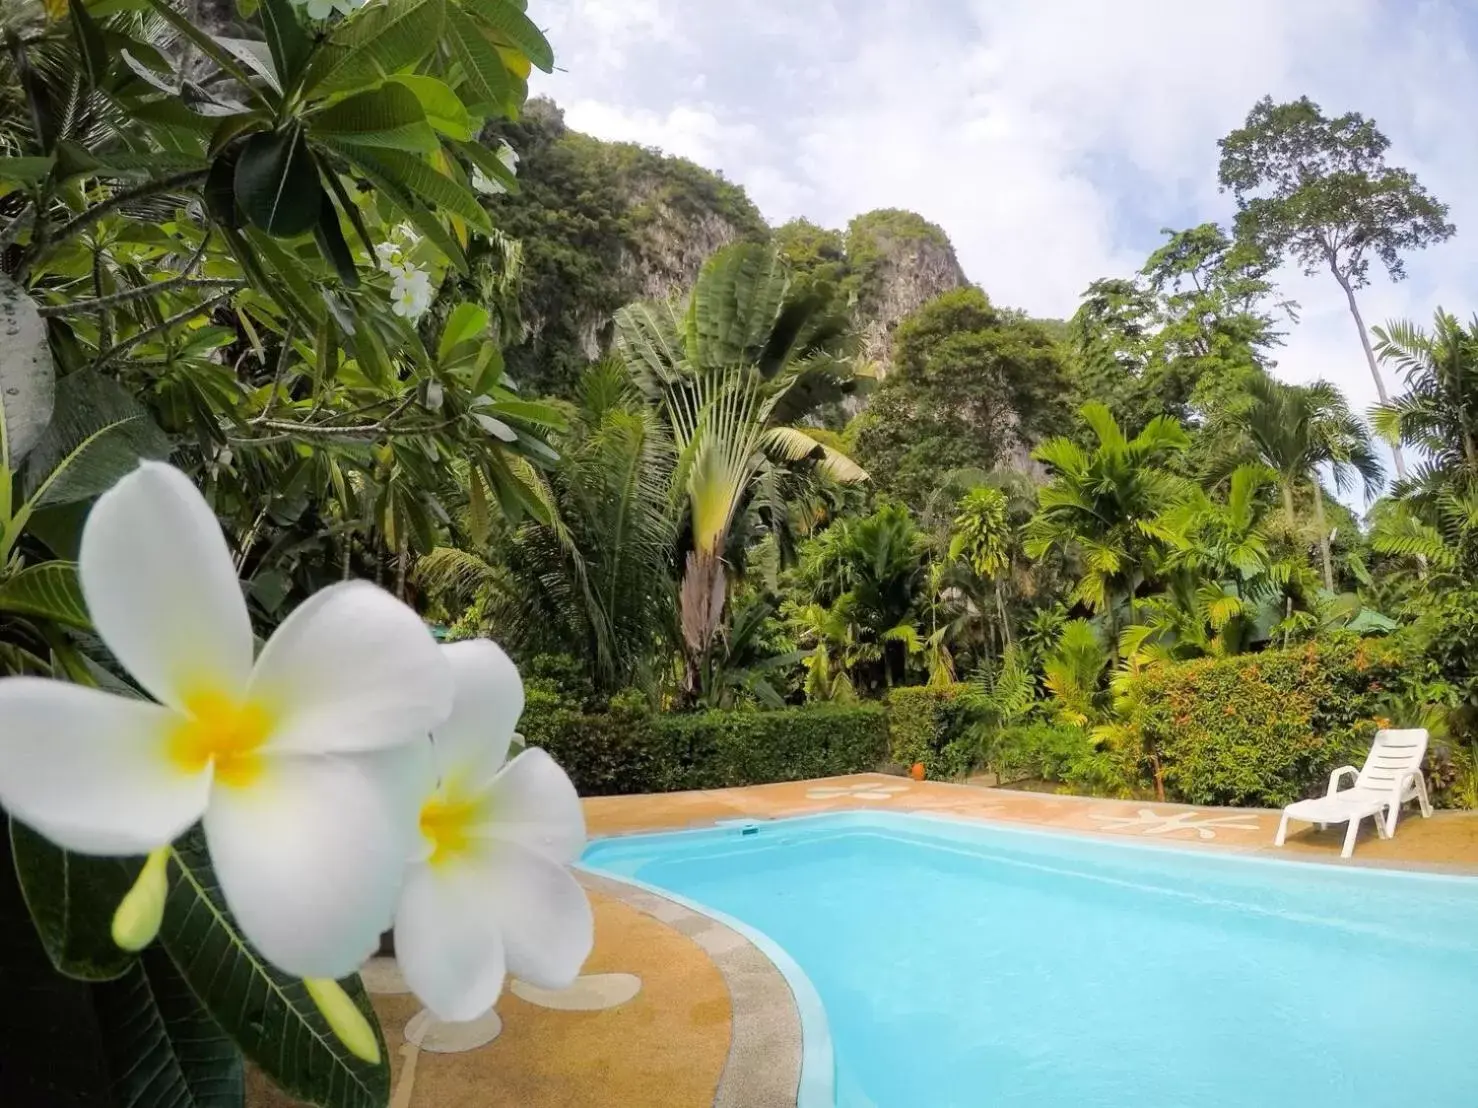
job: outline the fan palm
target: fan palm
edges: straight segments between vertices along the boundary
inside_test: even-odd
[[[1438,309],[1431,332],[1403,320],[1374,328],[1375,350],[1382,362],[1392,365],[1405,379],[1406,393],[1376,408],[1372,416],[1378,430],[1389,440],[1414,446],[1425,459],[1397,493],[1413,492],[1426,500],[1454,483],[1467,487],[1478,483],[1478,315],[1465,327],[1453,316]]]
[[[620,365],[604,362],[586,372],[568,432],[556,441],[561,457],[539,488],[548,508],[549,523],[532,519],[494,540],[488,556],[442,547],[418,563],[418,581],[430,592],[464,603],[480,599],[482,621],[517,649],[566,652],[589,661],[591,682],[598,691],[621,688],[664,641],[672,615],[671,556],[677,530],[668,497],[673,453],[663,423],[632,390]],[[469,520],[462,530],[471,533],[479,529]]]
[[[1039,559],[1055,548],[1075,551],[1081,559],[1082,570],[1071,597],[1094,611],[1108,612],[1111,625],[1116,625],[1118,604],[1128,602],[1132,619],[1135,592],[1153,572],[1163,547],[1157,520],[1162,511],[1183,499],[1186,484],[1164,467],[1171,456],[1185,449],[1190,441],[1181,425],[1167,416],[1157,417],[1132,439],[1126,437],[1107,407],[1094,401],[1080,410],[1098,444],[1090,450],[1067,438],[1052,439],[1038,447],[1033,456],[1050,468],[1052,480],[1040,490],[1039,511],[1026,526],[1024,547],[1028,556]]]
[[[617,312],[615,346],[633,382],[663,416],[677,453],[670,486],[670,501],[684,512],[689,536],[679,596],[681,634],[687,657],[686,693],[697,696],[705,659],[722,627],[728,591],[724,557],[732,529],[769,472],[778,467],[810,467],[843,484],[863,481],[867,474],[840,451],[792,423],[819,405],[851,393],[858,385],[847,346],[847,323],[823,288],[809,285],[794,292],[784,263],[772,248],[742,243],[722,250],[707,261],[685,303],[637,304]]]
[[[1288,385],[1265,376],[1248,383],[1251,403],[1231,417],[1253,456],[1276,474],[1291,534],[1295,519],[1295,491],[1307,484],[1312,490],[1315,524],[1318,531],[1325,588],[1333,592],[1334,584],[1329,530],[1326,522],[1320,468],[1328,466],[1337,491],[1347,491],[1358,475],[1368,498],[1376,493],[1385,475],[1366,425],[1352,413],[1336,386],[1321,380],[1307,386]]]

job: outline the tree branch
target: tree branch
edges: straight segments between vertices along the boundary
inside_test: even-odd
[[[228,278],[194,278],[181,276],[94,299],[79,300],[60,305],[51,305],[38,308],[38,314],[44,318],[62,317],[98,309],[109,308],[158,293],[190,288],[219,288],[232,291],[247,287],[247,282]]]
[[[16,216],[0,230],[0,251],[8,248],[20,232],[31,223],[34,217],[35,209],[33,204],[28,202]]]
[[[153,326],[141,331],[98,355],[94,365],[95,369],[100,368],[145,340],[176,325],[208,312],[232,295],[234,288],[173,315]]]
[[[178,173],[143,183],[131,189],[121,191],[77,216],[61,227],[50,239],[53,244],[64,240],[84,230],[119,208],[135,200],[197,183],[205,178],[207,170],[193,170]]]

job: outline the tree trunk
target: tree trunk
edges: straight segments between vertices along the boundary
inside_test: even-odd
[[[1286,518],[1286,535],[1291,544],[1295,542],[1296,526],[1296,520],[1292,489],[1292,482],[1283,479],[1281,489]]]
[[[1348,281],[1331,263],[1331,270],[1346,295],[1349,309],[1356,324],[1362,348],[1382,405],[1388,404],[1389,398],[1352,288]],[[1398,442],[1392,448],[1397,478],[1405,480],[1407,472],[1401,447]]]
[[[1322,491],[1316,475],[1313,485],[1315,518],[1319,533],[1323,572],[1325,588],[1332,593],[1335,589],[1332,569],[1332,558],[1328,527],[1326,523],[1323,507]]]
[[[695,702],[702,690],[702,669],[720,627],[726,596],[726,582],[722,561],[716,552],[695,550],[689,552],[680,591],[680,620],[686,655],[684,691],[691,703]]]
[[[1002,631],[1003,650],[1012,644],[1013,639],[1005,606],[1001,582],[997,579],[994,583],[995,598]]]

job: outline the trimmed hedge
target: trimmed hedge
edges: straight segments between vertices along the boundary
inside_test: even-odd
[[[889,715],[889,761],[907,767],[921,762],[929,779],[949,779],[963,776],[973,769],[978,759],[978,743],[970,733],[968,708],[962,695],[967,685],[958,683],[942,686],[909,686],[890,689],[886,699]]]
[[[888,746],[888,716],[878,705],[822,705],[770,711],[714,711],[703,713],[658,715],[620,706],[605,714],[585,714],[560,705],[555,697],[530,696],[521,725],[527,742],[546,748],[570,776],[582,795],[614,795],[739,786],[874,771],[885,759]]]
[[[1147,672],[1136,684],[1132,719],[1150,752],[1158,754],[1168,794],[1193,804],[1279,807],[1324,791],[1330,771],[1344,763],[1361,764],[1377,726],[1384,691],[1397,683],[1407,662],[1400,640],[1366,639],[1332,642],[1220,659],[1201,659]]]

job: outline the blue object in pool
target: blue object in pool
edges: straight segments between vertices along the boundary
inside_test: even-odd
[[[899,813],[823,815],[742,827],[605,839],[587,849],[584,865],[658,887],[727,915],[762,933],[791,956],[819,994],[834,1047],[836,1103],[843,1108],[935,1108],[1019,1105],[1034,1108],[1372,1108],[1403,1104],[1457,1108],[1478,1104],[1478,879],[1247,858],[1008,829]]]

